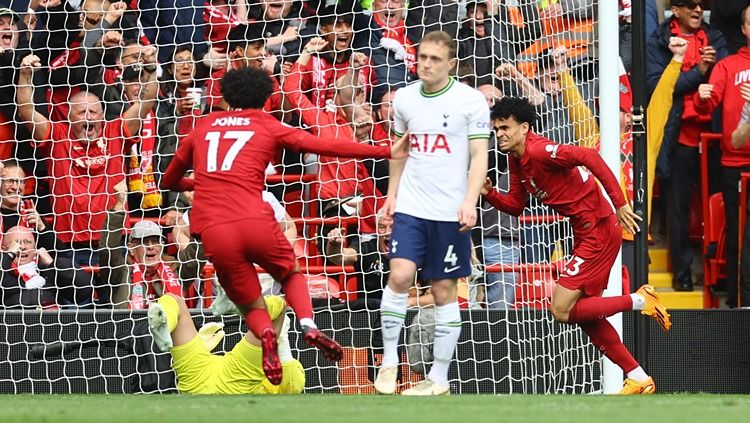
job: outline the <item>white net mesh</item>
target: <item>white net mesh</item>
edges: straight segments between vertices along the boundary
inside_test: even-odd
[[[202,324],[215,293],[216,276],[199,243],[188,231],[191,194],[160,191],[157,185],[182,138],[191,132],[199,116],[228,107],[221,99],[220,78],[228,67],[264,67],[278,84],[265,109],[283,121],[322,136],[334,136],[378,144],[390,141],[391,103],[395,91],[416,78],[416,48],[425,32],[442,29],[458,40],[457,80],[480,89],[490,102],[504,95],[528,96],[540,111],[537,132],[564,144],[585,139],[596,116],[595,1],[517,0],[473,2],[446,0],[397,0],[331,1],[193,0],[110,2],[96,0],[15,1],[0,13],[0,155],[4,160],[2,187],[3,270],[0,336],[0,392],[118,392],[170,390],[168,366],[154,364],[142,310],[164,292],[182,294]],[[463,331],[450,377],[455,392],[590,392],[600,388],[599,355],[577,328],[556,324],[547,312],[559,262],[570,256],[573,236],[567,222],[531,198],[521,218],[500,214],[484,202],[473,241],[484,273],[460,283],[459,296],[465,309]],[[386,247],[375,216],[387,190],[387,162],[337,159],[283,151],[268,170],[267,189],[280,204],[279,222],[293,244],[303,272],[307,274],[319,324],[345,345],[345,358],[337,367],[298,341],[298,331],[291,330],[292,345],[307,369],[307,390],[352,393],[372,392],[372,368],[380,361],[378,302],[387,277]],[[424,345],[431,339],[429,307],[411,307],[404,336],[403,386],[422,378]],[[491,177],[501,189],[507,189],[507,158],[494,147],[490,153]],[[226,352],[247,328],[228,318]],[[159,247],[136,242],[155,227],[165,235]],[[429,303],[429,291],[416,289],[409,304]],[[30,355],[34,343],[53,343],[46,356]],[[254,37],[263,37],[266,46],[251,41]],[[322,35],[322,45],[310,40]]]

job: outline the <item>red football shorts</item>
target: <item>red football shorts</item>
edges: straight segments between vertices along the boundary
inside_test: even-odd
[[[201,237],[207,257],[211,260],[217,272],[218,279],[229,297],[236,304],[248,304],[261,296],[261,287],[254,264],[258,265],[277,280],[282,280],[296,269],[296,259],[291,245],[274,219],[255,218],[241,220],[210,227],[204,230]]]
[[[558,284],[570,290],[582,290],[586,296],[600,296],[608,284],[609,276],[616,258],[621,246],[622,229],[615,215],[600,220],[595,227],[582,237],[575,237],[573,255],[561,272]]]

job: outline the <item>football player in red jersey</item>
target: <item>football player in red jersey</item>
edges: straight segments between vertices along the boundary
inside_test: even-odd
[[[500,194],[487,179],[483,192],[488,202],[498,209],[513,215],[520,215],[525,207],[528,193],[570,220],[574,237],[574,252],[561,273],[553,295],[551,308],[554,318],[559,322],[577,324],[589,335],[592,343],[628,375],[621,394],[649,394],[655,391],[654,382],[635,361],[606,317],[628,310],[640,310],[642,314],[652,317],[667,331],[671,326],[670,317],[653,287],[645,284],[634,294],[611,297],[601,297],[621,245],[622,227],[634,234],[638,229],[637,221],[642,219],[630,210],[616,179],[596,150],[569,145],[561,145],[534,133],[532,127],[537,118],[535,108],[525,99],[505,97],[492,108],[491,119],[500,149],[508,154],[510,186],[508,194]],[[615,214],[594,178],[598,179],[617,209]]]
[[[303,329],[305,342],[322,350],[327,358],[337,361],[344,355],[340,345],[316,328],[306,279],[300,272],[292,248],[275,221],[271,207],[262,200],[266,167],[281,147],[333,156],[344,156],[354,158],[406,158],[409,146],[405,136],[389,147],[378,147],[341,140],[318,138],[302,130],[285,126],[261,109],[272,91],[272,80],[263,70],[246,67],[226,72],[221,82],[222,94],[231,110],[213,113],[203,119],[192,133],[182,141],[162,180],[162,188],[177,191],[195,191],[191,215],[191,232],[202,240],[207,254],[216,267],[219,278],[229,297],[245,314],[248,327],[258,339],[262,340],[264,373],[273,384],[281,383],[282,370],[276,349],[276,336],[264,302],[254,265],[258,264],[282,284],[287,301],[294,311]],[[182,177],[192,166],[194,179]]]

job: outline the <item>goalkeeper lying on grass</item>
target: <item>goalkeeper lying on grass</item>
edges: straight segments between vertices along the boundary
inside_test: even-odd
[[[208,323],[196,331],[192,318],[183,299],[167,293],[149,307],[148,314],[149,326],[157,347],[172,354],[172,366],[177,376],[179,391],[184,394],[297,394],[302,392],[305,384],[305,374],[301,363],[293,358],[288,339],[289,318],[285,315],[286,303],[280,296],[265,296],[266,306],[278,338],[278,351],[283,370],[282,384],[275,386],[268,381],[263,372],[261,342],[249,331],[226,355],[215,355],[210,353],[224,338],[223,323]],[[234,310],[234,305],[221,290],[211,310],[218,316]]]

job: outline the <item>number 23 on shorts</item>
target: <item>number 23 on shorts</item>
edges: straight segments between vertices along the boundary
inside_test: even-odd
[[[566,276],[575,276],[579,274],[581,265],[585,262],[582,258],[576,256],[572,256],[570,260],[565,264],[564,271]]]

